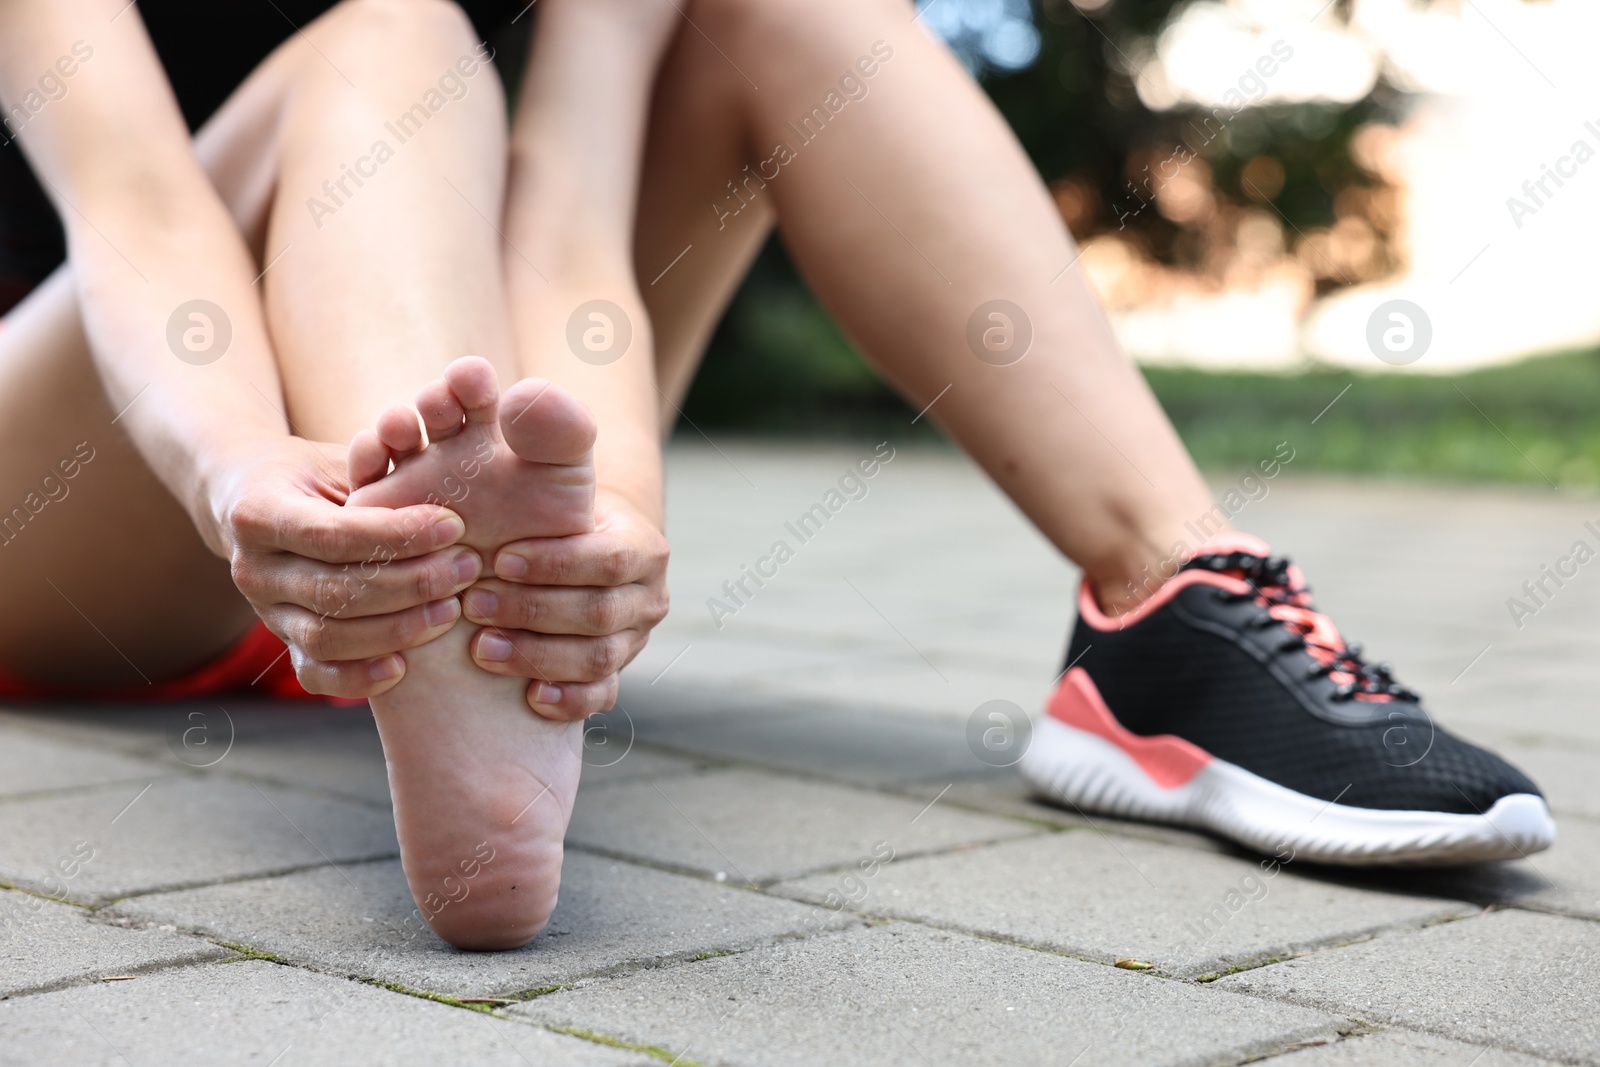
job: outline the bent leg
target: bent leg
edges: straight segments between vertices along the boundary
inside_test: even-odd
[[[459,7],[439,0],[350,0],[305,29],[316,51],[304,55],[279,128],[278,173],[265,247],[282,253],[265,277],[268,325],[278,354],[290,424],[312,440],[344,440],[374,427],[394,453],[371,453],[372,435],[351,456],[370,486],[351,496],[383,507],[420,503],[431,494],[457,508],[468,527],[464,543],[486,556],[502,539],[584,533],[592,522],[593,475],[586,442],[558,431],[588,417],[561,393],[524,383],[506,392],[502,421],[494,381],[515,381],[497,221],[503,209],[507,153],[504,92]],[[542,720],[523,703],[526,681],[485,673],[467,655],[472,627],[464,623],[406,655],[408,670],[399,684],[371,701],[387,759],[403,864],[414,896],[433,929],[459,947],[490,949],[520,946],[542,928],[556,902],[564,834],[581,766],[581,725]],[[551,485],[585,505],[558,512],[566,525],[551,527]],[[415,396],[430,434],[424,448],[410,404]],[[557,456],[540,451],[558,436]]]
[[[261,402],[284,406],[294,433],[313,442],[348,440],[396,402],[407,402],[460,355],[479,354],[512,379],[497,231],[505,166],[504,96],[458,6],[436,0],[348,0],[290,40],[259,67],[202,132],[196,148],[262,261],[267,318],[285,394]],[[425,918],[457,945],[488,948],[521,943],[538,931],[555,905],[563,834],[580,766],[574,728],[533,717],[523,702],[524,683],[479,671],[466,654],[467,626],[406,654],[410,667],[401,683],[373,701],[388,760],[404,863]],[[123,491],[71,516],[74,536],[56,562],[96,575],[126,602],[116,623],[159,653],[192,628],[216,642],[179,665],[192,665],[238,636],[250,620],[249,606],[130,447],[116,454],[108,445],[78,472],[71,497],[49,505],[65,521],[96,473]],[[98,394],[64,274],[16,313],[0,338],[2,373],[16,382],[4,395],[14,405],[45,395],[83,414],[94,443],[114,417]],[[57,438],[75,443],[86,430],[49,423],[32,453],[8,455],[9,488],[24,494],[28,470],[56,462]],[[133,526],[128,554],[97,550],[94,536]],[[552,394],[521,419],[519,442],[536,439]],[[117,612],[86,599],[84,627],[91,635]],[[473,486],[475,510],[491,517],[496,496],[486,478]],[[593,476],[568,465],[563,484]],[[73,661],[67,679],[94,680]],[[164,617],[139,597],[153,591]],[[195,587],[222,603],[213,613]]]
[[[693,243],[673,282],[686,287],[701,249],[732,249],[771,210],[807,282],[884,376],[968,451],[1066,555],[1084,567],[1110,607],[1137,597],[1128,587],[1188,537],[1185,522],[1210,511],[1210,495],[1153,395],[1118,346],[1076,263],[1077,251],[1036,172],[997,112],[944,48],[929,38],[900,0],[830,0],[821,7],[771,0],[698,0],[691,13],[705,35],[683,33],[676,47],[691,57],[667,70],[735,68],[757,78],[759,92],[737,74],[723,79],[738,107],[732,141],[742,154],[708,182],[700,165],[651,163],[645,197],[675,222],[641,217],[641,249],[653,227],[682,231],[650,254]],[[1032,343],[1024,357],[1006,366],[1004,352],[982,358],[968,342],[969,322],[983,303],[999,298],[1019,306],[1031,325]],[[705,323],[687,323],[673,332],[703,343]],[[684,175],[675,208],[667,204],[669,173]],[[687,383],[681,362],[662,367],[663,381]],[[657,113],[657,128],[689,122],[685,116]],[[674,141],[652,137],[662,155],[676,156]],[[693,345],[661,350],[679,361]]]
[[[9,677],[35,684],[133,687],[177,677],[221,653],[249,627],[255,616],[230,579],[228,563],[209,552],[181,506],[159,482],[117,422],[92,363],[70,270],[63,266],[7,315],[0,336],[0,495],[0,599],[11,608],[0,619],[0,669]]]

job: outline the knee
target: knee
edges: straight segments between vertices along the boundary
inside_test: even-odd
[[[354,37],[370,47],[375,41],[382,41],[385,47],[449,49],[469,48],[476,43],[474,27],[468,17],[455,0],[342,0],[317,22],[323,32],[338,37]]]
[[[691,7],[694,23],[705,30],[707,36],[720,43],[727,37],[791,50],[795,43],[826,39],[828,35],[815,32],[820,28],[854,25],[862,17],[884,16],[908,20],[915,14],[913,0],[811,0],[803,4],[792,0],[693,0]]]
[[[482,77],[491,64],[492,52],[478,37],[470,19],[454,0],[343,0],[309,28],[322,55],[309,57],[308,62],[331,64],[342,75],[352,66],[361,72],[345,75],[359,89],[418,98],[437,96],[452,101],[475,97],[504,114],[503,90],[496,76]]]

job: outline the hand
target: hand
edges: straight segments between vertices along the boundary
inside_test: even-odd
[[[215,551],[231,560],[233,580],[269,628],[288,644],[299,681],[311,693],[363,699],[391,689],[406,672],[402,650],[422,645],[446,632],[460,616],[458,594],[479,577],[483,563],[470,548],[447,549],[465,533],[461,519],[447,508],[427,504],[398,509],[342,506],[348,491],[344,446],[321,444],[287,436],[258,440],[218,462],[219,475],[208,480],[209,527],[201,530]]]
[[[669,546],[659,527],[627,499],[601,488],[596,497],[595,531],[586,534],[514,542],[499,549],[494,561],[495,576],[478,582],[463,597],[465,618],[486,627],[473,637],[470,646],[474,661],[485,670],[502,675],[531,678],[527,696],[530,708],[548,719],[575,720],[609,709],[616,701],[619,672],[645,647],[650,630],[666,616],[669,603],[666,574]]]

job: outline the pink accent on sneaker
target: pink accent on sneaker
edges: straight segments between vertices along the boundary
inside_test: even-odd
[[[1158,590],[1133,610],[1115,617],[1107,615],[1101,610],[1087,579],[1081,584],[1079,600],[1079,613],[1098,629],[1122,629],[1139,621],[1162,606],[1182,589],[1198,582],[1216,585],[1234,592],[1248,591],[1250,587],[1239,579],[1204,571],[1176,571]],[[1224,531],[1203,542],[1179,561],[1180,565],[1199,555],[1241,552],[1266,557],[1271,555],[1270,545],[1255,536],[1238,531]],[[1290,572],[1296,581],[1301,580],[1297,567]]]
[[[1111,742],[1132,758],[1159,787],[1168,789],[1175,788],[1188,782],[1212,760],[1212,756],[1194,744],[1172,735],[1140,736],[1129,731],[1117,721],[1083,668],[1074,668],[1067,672],[1049,702],[1046,713],[1064,724],[1093,734]]]
[[[1234,592],[1249,592],[1251,588],[1248,583],[1234,577],[1203,570],[1180,571],[1167,581],[1153,594],[1132,611],[1118,616],[1109,616],[1100,609],[1089,581],[1085,579],[1081,585],[1079,597],[1079,613],[1087,623],[1098,630],[1117,630],[1132,625],[1158,610],[1186,587],[1196,584],[1208,584]]]

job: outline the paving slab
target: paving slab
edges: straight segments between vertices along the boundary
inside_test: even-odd
[[[0,890],[0,998],[154,968],[224,956],[226,951],[208,943],[157,928],[130,929],[100,920],[82,908],[14,891]]]
[[[78,865],[65,883],[64,896],[92,904],[132,893],[283,871],[325,863],[388,856],[398,852],[390,813],[342,800],[210,776],[191,775],[80,793],[0,803],[0,880],[51,892],[61,879],[55,872],[66,859],[92,849],[93,858]]]
[[[951,784],[935,778],[905,784],[902,789],[939,788],[944,784],[952,785],[941,802],[954,806],[1013,817],[1062,828],[1089,828],[1211,852],[1243,855],[1238,847],[1206,833],[1162,824],[1120,819],[1097,813],[1093,815],[1037,800],[1014,766],[989,770],[958,778]]]
[[[1491,1044],[1539,1056],[1580,1063],[1600,1064],[1600,967],[1600,923],[1506,909],[1478,917],[1387,936],[1230,976],[1215,983],[1215,987],[1263,996],[1481,1044]]]
[[[1276,1067],[1551,1067],[1557,1062],[1516,1052],[1469,1044],[1423,1033],[1395,1030],[1383,1030],[1297,1050],[1269,1062]]]
[[[348,717],[324,724],[309,722],[297,729],[240,731],[225,755],[215,752],[216,763],[209,763],[212,753],[185,751],[182,757],[214,773],[313,790],[387,808],[390,802],[387,768],[376,726],[369,714],[361,718]]]
[[[140,784],[170,771],[154,761],[133,758],[113,751],[99,750],[33,731],[13,722],[0,721],[0,797],[5,797],[140,779]]]
[[[675,750],[758,764],[783,770],[869,785],[890,785],[940,777],[946,782],[987,769],[966,746],[964,723],[957,720],[824,705],[797,706],[791,701],[762,701],[764,708],[754,713],[748,695],[736,706],[724,706],[679,695],[656,694],[633,702],[640,737]]]
[[[1414,926],[1479,910],[1464,902],[1381,893],[1303,875],[1288,867],[1081,830],[1073,830],[948,854],[888,862],[875,869],[781,883],[772,891],[820,902],[848,899],[853,912],[914,920],[1109,963],[1129,956],[1152,964],[1163,973],[1191,978],[1321,945],[1340,943],[1386,929]]]
[[[591,739],[586,742],[583,771],[580,780],[580,796],[586,791],[625,782],[636,782],[678,776],[706,769],[720,762],[701,757],[680,755],[651,747],[634,738],[630,745],[626,733],[620,732],[598,744]]]
[[[1034,834],[1039,828],[1022,823],[938,806],[934,789],[925,802],[850,787],[746,770],[714,770],[657,781],[624,783],[594,793],[575,809],[567,840],[582,847],[735,882],[757,884],[857,862],[888,845],[897,854],[911,854]]]
[[[280,877],[135,898],[115,906],[116,913],[137,920],[171,924],[327,971],[396,982],[410,988],[461,996],[494,996],[542,988],[611,969],[743,948],[775,938],[853,925],[849,915],[617,861],[569,852],[564,865],[560,902],[546,931],[523,949],[498,953],[460,952],[440,940],[421,922],[397,860],[327,868]]]
[[[859,931],[822,935],[729,956],[584,983],[513,1007],[508,1014],[552,1025],[598,1029],[705,1064],[819,1065],[960,1063],[1010,1065],[1025,1063],[1128,1064],[1214,1064],[1279,1050],[1285,1043],[1334,1036],[1342,1021],[1331,1015],[1260,1000],[910,924],[890,924]]]
[[[642,1067],[659,1063],[645,1056],[355,982],[253,960],[192,966],[123,981],[0,1001],[0,1066],[125,1067],[131,1064],[231,1065],[300,1064],[345,1067],[353,1063],[466,1063],[526,1067],[531,1063],[564,1067]]]

